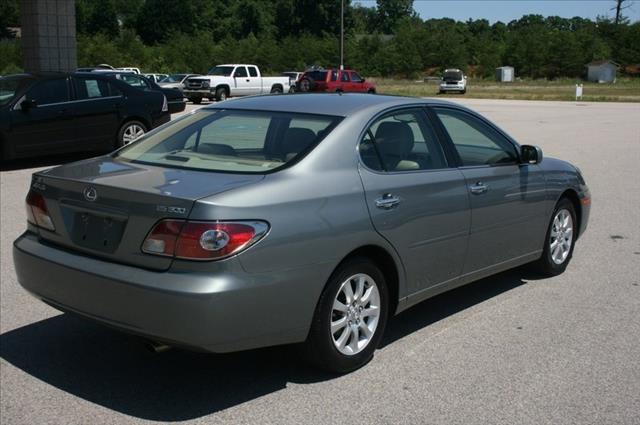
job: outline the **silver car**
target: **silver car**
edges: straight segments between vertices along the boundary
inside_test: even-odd
[[[388,318],[430,297],[481,278],[530,262],[547,276],[562,273],[570,261],[576,241],[586,230],[590,208],[590,193],[578,169],[564,161],[543,157],[540,148],[519,144],[484,117],[455,104],[436,100],[353,94],[304,94],[245,98],[203,108],[152,131],[134,143],[111,154],[34,173],[27,200],[28,230],[14,242],[14,260],[19,282],[27,291],[60,310],[73,312],[165,345],[224,352],[302,342],[309,360],[321,368],[342,372],[354,370],[370,360],[383,334]]]

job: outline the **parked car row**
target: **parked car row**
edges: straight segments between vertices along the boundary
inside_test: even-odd
[[[167,93],[141,76],[117,71],[99,72],[21,74],[0,77],[0,159],[7,160],[16,158],[76,151],[110,150],[130,143],[148,131],[170,120],[170,110]],[[185,108],[180,94],[181,109]]]

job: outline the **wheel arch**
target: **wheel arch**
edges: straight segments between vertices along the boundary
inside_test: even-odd
[[[276,83],[272,85],[270,90],[273,94],[273,90],[279,88],[283,94],[284,92],[284,87],[283,85],[279,83]]]
[[[220,84],[216,85],[215,89],[216,93],[220,88],[224,88],[226,90],[227,94],[227,96],[230,96],[230,86],[227,84]]]
[[[582,206],[579,197],[577,193],[574,189],[566,189],[560,196],[558,199],[558,203],[563,198],[570,200],[574,208],[576,214],[576,218],[577,222],[575,227],[576,231],[576,241],[580,236],[579,232],[581,228],[582,222]]]
[[[364,245],[349,252],[338,264],[334,269],[334,273],[342,264],[351,259],[357,257],[364,257],[370,259],[380,270],[384,275],[389,293],[390,306],[388,315],[393,316],[397,309],[399,301],[400,279],[400,267],[388,250],[377,245]]]

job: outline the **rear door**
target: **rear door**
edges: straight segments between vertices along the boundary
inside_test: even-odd
[[[472,217],[472,225],[469,240],[469,248],[464,270],[465,274],[481,271],[536,252],[542,248],[547,222],[545,202],[546,198],[546,185],[543,172],[537,164],[520,163],[516,146],[496,129],[478,116],[456,108],[434,107],[435,112],[447,133],[459,157],[461,165],[460,169],[464,176],[471,201]]]
[[[409,294],[443,283],[455,280],[461,273],[465,254],[470,223],[469,199],[463,174],[456,168],[452,168],[428,121],[423,109],[418,107],[393,111],[379,117],[368,129],[359,146],[361,162],[360,172],[372,221],[375,229],[393,245],[403,260],[407,273]]]
[[[352,70],[351,75],[351,90],[355,92],[362,92],[366,91],[364,86],[364,82],[362,78],[359,74]]]
[[[66,150],[73,150],[76,139],[76,134],[74,118],[71,106],[69,79],[63,76],[59,78],[46,79],[37,83],[19,100],[11,111],[12,135],[17,153],[38,151],[45,155],[51,152]],[[35,105],[26,111],[21,109],[20,105],[24,99],[34,101]]]
[[[124,98],[121,92],[104,78],[88,76],[74,76],[72,79],[76,100],[72,105],[73,112],[77,126],[77,134],[78,142],[87,145],[101,145],[105,147],[114,147],[118,129],[120,112]]]

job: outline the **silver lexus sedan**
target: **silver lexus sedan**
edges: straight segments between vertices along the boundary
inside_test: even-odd
[[[228,352],[278,344],[301,343],[311,363],[339,373],[354,370],[370,360],[382,337],[388,318],[430,297],[481,278],[528,263],[549,276],[564,272],[572,256],[575,243],[587,227],[591,196],[579,169],[563,161],[544,157],[538,147],[519,144],[498,127],[473,111],[445,101],[359,94],[302,94],[243,98],[208,106],[159,128],[110,155],[68,164],[34,174],[27,200],[27,231],[14,242],[14,262],[20,284],[36,297],[63,311],[73,312],[162,344],[216,352]]]

